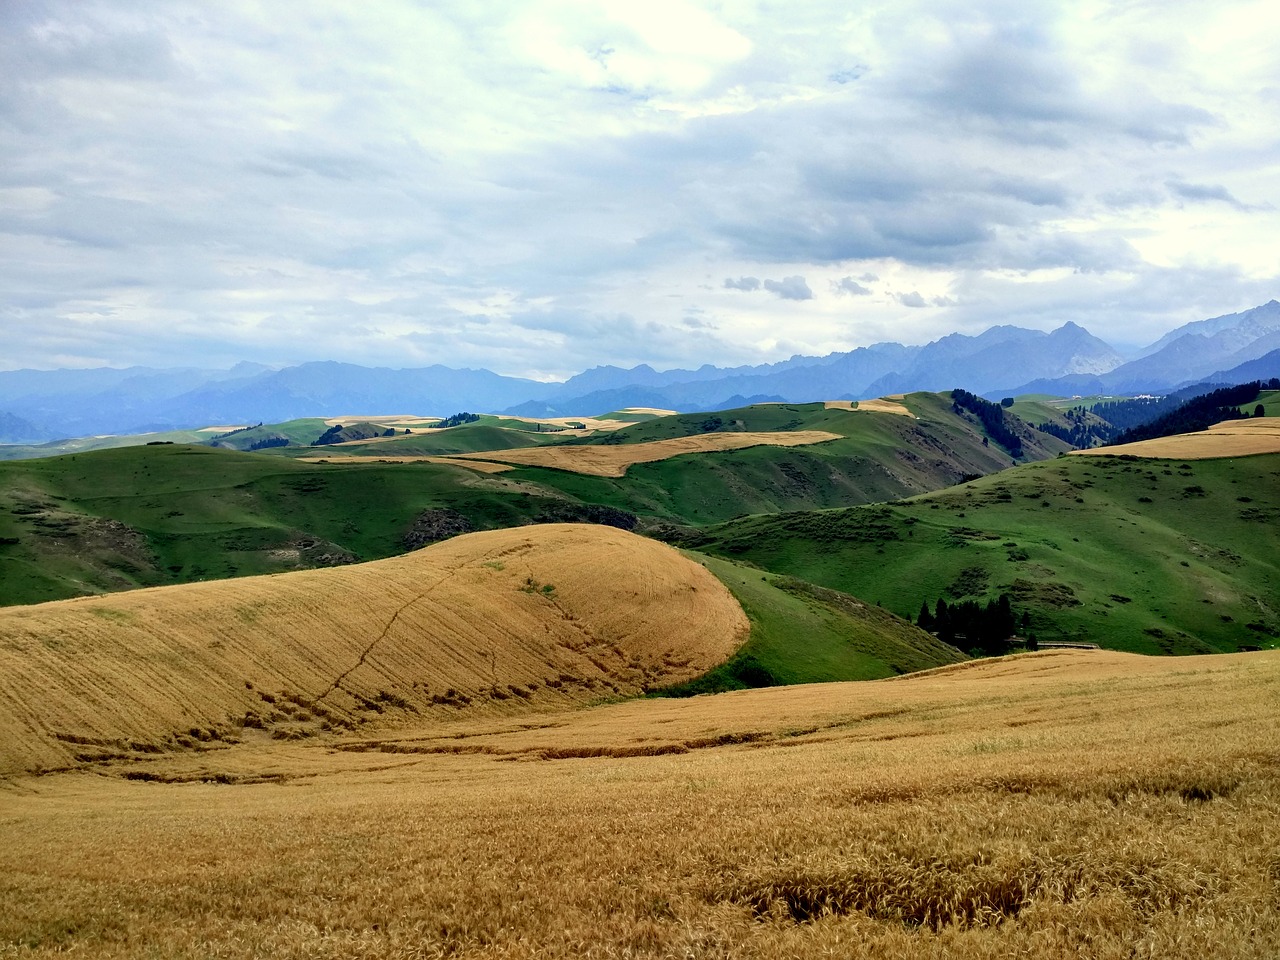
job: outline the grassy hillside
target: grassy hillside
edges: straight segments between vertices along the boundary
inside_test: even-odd
[[[1271,417],[1280,417],[1280,390],[1262,390],[1254,401],[1239,405],[1238,409],[1243,413],[1253,415],[1257,406],[1261,404],[1264,409],[1264,416]]]
[[[731,590],[751,622],[751,636],[733,658],[703,676],[662,692],[678,696],[755,687],[840,680],[870,680],[955,663],[965,659],[961,653],[897,616],[849,596],[792,578],[763,575],[758,569],[692,553]]]
[[[844,405],[819,403],[795,404],[770,403],[714,412],[665,416],[627,427],[605,436],[575,441],[582,443],[637,443],[710,433],[822,430],[853,438],[889,435],[905,438],[919,435],[912,432],[911,425],[954,431],[952,437],[965,446],[973,439],[980,445],[984,434],[981,426],[971,414],[955,411],[947,394],[920,392],[892,401],[865,401],[862,409],[847,409]],[[1014,420],[1015,428],[1024,439],[1029,460],[1055,455],[1064,447],[1051,438],[1040,435],[1020,421]],[[911,413],[911,417],[882,411],[902,407]],[[1001,451],[988,449],[988,453],[998,457]]]
[[[246,451],[265,441],[283,439],[294,445],[308,446],[326,432],[328,426],[325,420],[318,418],[304,418],[273,424],[262,424],[224,436],[221,431],[205,441],[224,448]]]
[[[826,424],[841,439],[795,448],[755,447],[734,452],[696,454],[631,467],[623,478],[590,477],[559,470],[522,468],[488,478],[467,467],[427,463],[341,463],[343,455],[421,455],[533,442],[538,435],[479,424],[412,434],[381,442],[304,450],[332,463],[300,463],[279,449],[252,454],[185,446],[143,446],[0,464],[0,604],[37,602],[97,592],[263,573],[388,557],[404,551],[423,511],[448,511],[453,529],[488,529],[543,519],[588,519],[601,507],[640,515],[650,522],[703,525],[749,514],[874,502],[930,490],[1006,466],[1010,458],[994,445],[983,447],[980,424],[955,414],[943,397],[923,393],[905,401],[920,418],[804,406],[802,425]],[[750,408],[742,416],[764,417],[759,426],[782,426],[800,416],[785,405]]]
[[[848,411],[825,409],[822,403],[802,404],[759,404],[715,412],[671,415],[648,419],[623,428],[602,438],[593,438],[582,442],[600,443],[638,443],[692,436],[710,432],[765,432],[799,430],[828,430],[839,433],[845,432],[830,425],[847,422]]]
[[[505,713],[632,694],[694,677],[728,658],[746,638],[749,622],[729,591],[706,569],[663,544],[609,527],[581,525],[543,525],[467,535],[398,558],[342,568],[165,588],[0,610],[0,776],[118,760],[235,741],[258,729],[289,740],[381,722],[437,723],[464,714]]]
[[[510,526],[539,518],[549,506],[563,507],[563,499],[552,492],[516,482],[487,478],[467,468],[432,464],[310,464],[279,457],[187,446],[133,447],[0,465],[0,603],[28,603],[113,590],[282,571],[388,557],[405,551],[416,520],[427,509],[456,512],[470,530]]]
[[[903,402],[917,417],[824,408],[823,404],[761,405],[714,414],[725,425],[739,423],[750,429],[822,430],[841,435],[842,439],[789,449],[759,447],[733,452],[699,454],[632,466],[621,479],[584,476],[537,468],[519,468],[506,476],[553,486],[583,501],[606,504],[661,520],[695,524],[714,523],[745,515],[893,500],[957,483],[965,478],[999,471],[1014,462],[997,444],[983,445],[984,432],[974,416],[954,414],[949,399],[939,394],[911,394]],[[682,415],[650,421],[614,434],[629,443],[696,434],[707,417]],[[1067,444],[1017,425],[1029,455],[1046,458],[1067,449]]]
[[[1008,591],[1016,613],[1028,612],[1031,630],[1042,640],[1079,640],[1137,652],[1186,654],[1273,645],[1280,627],[1280,455],[1179,462],[1100,456],[1063,458],[1029,465],[904,502],[848,509],[752,517],[718,526],[689,541],[704,549],[844,591],[912,618],[924,602],[988,599]]]
[[[439,429],[419,429],[412,433],[366,443],[352,442],[323,448],[289,449],[280,451],[284,456],[323,456],[334,459],[350,456],[414,456],[464,453],[487,450],[504,450],[534,445],[554,439],[554,435],[483,424],[469,424],[461,426]]]
[[[734,960],[792,957],[1076,958],[1150,956],[1170,960],[1269,960],[1280,953],[1276,837],[1280,830],[1279,653],[1173,660],[1073,651],[1027,655],[874,683],[778,688],[680,700],[645,700],[514,720],[475,721],[332,742],[262,740],[121,765],[127,780],[80,773],[21,780],[0,793],[0,951],[17,956],[376,958],[402,956],[546,958],[711,956]]]

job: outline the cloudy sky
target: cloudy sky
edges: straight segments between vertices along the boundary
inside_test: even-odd
[[[2,0],[0,13],[0,367],[285,364],[324,358],[398,367],[442,363],[556,380],[599,363],[675,366],[757,363],[893,340],[911,344],[1007,322],[1048,331],[1071,319],[1118,346],[1144,344],[1182,323],[1251,307],[1280,295],[1280,20],[1273,3],[1191,2],[792,2],[649,0],[523,0],[519,3],[317,0],[287,5],[244,0]]]

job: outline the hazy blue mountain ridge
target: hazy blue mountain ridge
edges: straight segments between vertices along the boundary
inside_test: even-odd
[[[550,416],[584,416],[630,406],[659,407],[685,412],[720,409],[762,398],[792,402],[869,398],[892,393],[960,388],[988,396],[1045,393],[1062,395],[1164,393],[1186,384],[1206,381],[1225,382],[1259,358],[1280,349],[1280,303],[1274,300],[1251,310],[1184,325],[1126,364],[1111,346],[1070,321],[1050,333],[1009,325],[995,326],[978,335],[952,334],[919,347],[887,342],[820,357],[795,356],[769,365],[662,370],[643,364],[629,369],[606,365],[587,370],[562,383],[546,383],[479,370],[434,366],[406,369],[372,368],[334,361],[312,362],[276,370],[245,362],[227,370],[145,368],[0,372],[0,442],[36,441],[99,434],[289,420],[297,417],[392,414],[447,415],[461,411]],[[1276,374],[1269,367],[1264,374],[1239,374],[1239,381]]]
[[[1010,385],[1004,392],[1013,394],[1039,392],[1069,395],[1092,393],[1108,394],[1163,393],[1179,385],[1217,379],[1218,373],[1262,356],[1280,346],[1280,302],[1273,300],[1247,311],[1187,324],[1171,332],[1140,353],[1138,358],[1099,375],[1092,385],[1082,389],[1078,381],[1043,377]]]

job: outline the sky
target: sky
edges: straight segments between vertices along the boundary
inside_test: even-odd
[[[1271,2],[791,2],[644,0],[523,0],[519,3],[312,0],[299,5],[231,0],[3,0],[0,4],[0,369],[149,365],[227,367],[243,359],[277,366],[324,359],[391,367],[484,367],[504,374],[558,380],[598,364],[676,366],[756,364],[892,341],[913,344],[1006,323],[1048,331],[1072,320],[1121,349],[1145,345],[1182,323],[1251,308],[1280,294],[1280,9]]]

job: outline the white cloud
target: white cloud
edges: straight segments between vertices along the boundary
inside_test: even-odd
[[[809,300],[813,298],[813,294],[803,276],[796,275],[785,277],[779,281],[765,279],[762,284],[764,289],[775,294],[781,299],[794,301]]]
[[[852,277],[846,276],[830,283],[832,289],[836,294],[859,296],[870,295],[872,292],[869,288],[860,283]]]

